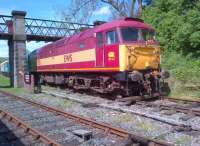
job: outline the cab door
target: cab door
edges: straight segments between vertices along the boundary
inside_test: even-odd
[[[97,34],[96,32],[96,67],[104,67],[104,42],[103,39],[104,41],[103,37],[103,33],[102,32],[98,32]]]
[[[104,51],[105,57],[104,62],[106,67],[118,67],[119,65],[119,40],[118,36],[117,29],[114,28],[114,29],[107,30],[105,34],[105,46]]]

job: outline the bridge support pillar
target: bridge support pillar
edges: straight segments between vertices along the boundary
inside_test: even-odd
[[[26,63],[25,64],[26,50],[26,43],[25,24],[25,19],[26,12],[22,11],[12,11],[13,21],[12,19],[13,27],[13,37],[12,39],[8,41],[9,49],[9,54],[10,60],[9,58],[10,63],[11,79],[11,86],[16,87],[23,87],[24,85],[24,75]]]

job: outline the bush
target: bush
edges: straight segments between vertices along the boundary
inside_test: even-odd
[[[198,0],[175,0],[177,1],[171,0],[154,0],[151,5],[147,6],[144,10],[143,15],[144,20],[155,28],[157,33],[157,38],[162,47],[162,49],[169,51],[174,51],[174,50],[185,55],[192,54],[193,57],[197,57],[200,56],[200,11],[199,13],[200,7],[200,1]]]
[[[167,52],[163,53],[161,61],[162,61],[161,65],[164,70],[168,70],[170,73],[170,77],[168,80],[169,86],[171,90],[171,96],[177,97],[180,98],[187,98],[192,97],[196,98],[196,97],[200,98],[200,60],[192,58],[190,55],[185,56],[178,53],[174,51],[175,52]]]
[[[193,58],[189,55],[186,56],[182,55],[181,54],[174,51],[175,52],[167,52],[163,53],[162,60],[161,58],[162,63],[162,67],[170,71],[171,75],[176,79],[181,81],[185,83],[189,82],[192,83],[196,84],[200,84],[200,59],[197,59]]]

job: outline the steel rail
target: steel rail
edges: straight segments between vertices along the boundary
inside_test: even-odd
[[[94,120],[80,116],[76,115],[53,108],[46,105],[43,105],[34,101],[34,102],[32,101],[19,96],[14,95],[7,92],[3,91],[0,90],[0,93],[20,100],[32,105],[53,113],[55,113],[69,119],[71,119],[75,121],[89,126],[95,128],[102,130],[107,134],[112,134],[125,139],[130,138],[135,142],[141,143],[142,145],[149,146],[173,146],[173,144],[168,143],[164,141],[153,139],[148,138],[146,137],[140,136],[136,134],[128,132],[123,129],[114,127],[108,124],[100,123]]]
[[[197,110],[183,107],[175,106],[164,105],[160,104],[162,105],[156,105],[163,109],[170,110],[170,109],[176,111],[177,112],[181,112],[187,114],[193,114],[197,116],[200,116],[200,110]]]
[[[196,99],[183,99],[172,97],[166,97],[168,98],[164,98],[169,100],[172,101],[180,101],[192,103],[199,103],[200,105],[200,100]]]
[[[200,116],[200,110],[193,109],[185,107],[175,106],[177,105],[173,106],[175,105],[167,105],[161,104],[155,103],[157,104],[151,103],[147,103],[140,102],[136,103],[139,105],[143,105],[153,107],[151,106],[156,107],[166,110],[172,110],[177,112],[181,112],[187,114],[193,114],[197,116]]]
[[[49,138],[48,137],[37,130],[33,128],[26,123],[20,119],[16,117],[8,112],[1,109],[0,110],[0,114],[2,117],[1,116],[1,120],[2,118],[7,120],[9,122],[14,124],[19,128],[25,129],[24,130],[24,132],[30,134],[36,138],[36,140],[40,140],[50,146],[62,146],[53,140]]]

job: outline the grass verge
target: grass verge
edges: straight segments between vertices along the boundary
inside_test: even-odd
[[[200,98],[200,59],[194,58],[188,55],[189,56],[185,56],[175,52],[165,52],[163,56],[162,57],[162,68],[169,71],[171,75],[171,76],[168,80],[169,85],[171,89],[171,96],[175,97],[188,98]]]
[[[28,92],[23,88],[11,88],[10,85],[10,79],[9,78],[2,75],[0,75],[0,90],[15,94],[19,94],[21,93]]]

